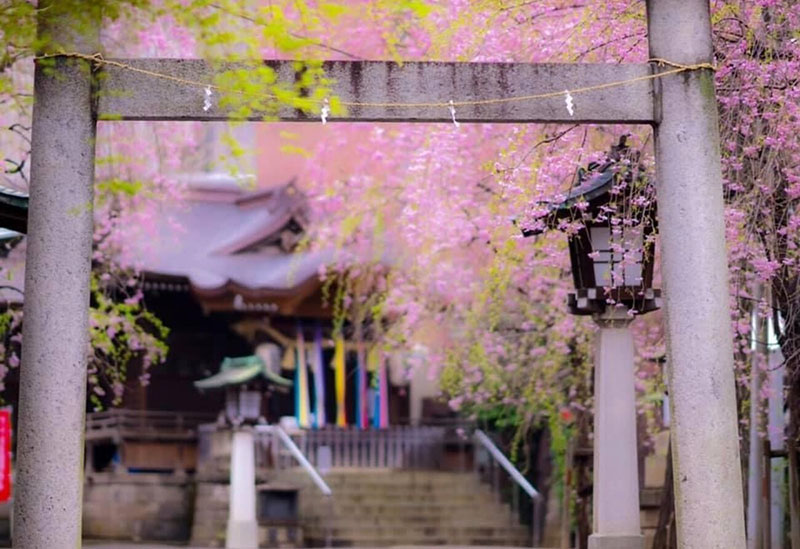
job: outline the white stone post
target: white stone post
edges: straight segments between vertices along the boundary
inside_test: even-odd
[[[764,495],[764,447],[762,435],[764,426],[763,415],[762,383],[765,381],[763,373],[768,363],[768,320],[760,316],[760,301],[765,298],[763,283],[758,282],[754,291],[755,302],[751,314],[754,329],[752,333],[754,351],[751,357],[749,448],[747,474],[747,502],[746,523],[747,549],[764,549],[764,519],[765,507],[763,499]]]
[[[614,310],[594,318],[599,326],[596,345],[594,397],[594,467],[593,532],[589,539],[589,549],[643,549],[643,544],[640,523],[636,414],[634,375],[634,349],[632,335],[629,328],[630,319],[623,310]]]
[[[785,368],[784,359],[779,347],[774,348],[769,354],[769,372],[768,377],[770,388],[768,410],[768,435],[772,451],[785,449],[784,438],[785,426],[784,403],[784,384]],[[776,458],[768,461],[771,471],[770,478],[771,482],[770,491],[771,500],[769,506],[771,534],[771,547],[764,549],[784,549],[784,533],[786,484],[785,480],[786,470],[786,458]]]
[[[241,427],[234,430],[231,448],[231,457],[229,499],[229,510],[226,539],[226,549],[258,549],[258,531],[256,515],[255,462],[255,445],[253,429],[245,427]]]
[[[30,206],[27,236],[23,340],[20,386],[13,545],[21,549],[73,549],[81,546],[81,530],[86,373],[89,339],[88,311],[93,223],[92,209],[95,147],[95,122],[92,110],[91,65],[78,59],[54,58],[45,65],[40,60],[35,70],[31,165]],[[52,37],[51,47],[92,53],[91,40],[76,35],[58,2],[41,2],[39,34]]]
[[[659,231],[661,238],[661,273],[663,282],[672,420],[673,462],[678,548],[716,549],[745,549],[743,493],[734,378],[731,320],[718,123],[713,71],[701,68],[655,80],[657,125],[655,131]],[[647,0],[650,56],[676,63],[691,64],[712,62],[709,0]]]

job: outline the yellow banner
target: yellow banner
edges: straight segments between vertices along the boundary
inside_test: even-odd
[[[337,411],[336,420],[336,425],[342,427],[347,426],[347,422],[345,406],[345,351],[344,340],[340,334],[335,339],[334,359],[333,357],[335,380],[336,402]]]

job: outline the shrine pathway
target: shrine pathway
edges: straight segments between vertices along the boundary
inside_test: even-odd
[[[185,549],[209,549],[204,547],[199,547],[176,544],[169,545],[126,543],[116,543],[88,541],[84,541],[83,546],[87,548],[96,549],[173,549],[176,547],[182,547]],[[417,545],[413,547],[398,545],[390,548],[382,547],[379,549],[447,549],[447,546],[439,545],[435,547],[426,548],[426,547]],[[492,549],[519,549],[512,547],[491,547]],[[490,549],[487,547],[476,547],[470,549]],[[363,549],[370,549],[368,548],[360,548]]]

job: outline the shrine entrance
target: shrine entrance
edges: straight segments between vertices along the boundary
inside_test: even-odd
[[[655,127],[659,226],[662,237],[661,275],[664,282],[671,397],[673,405],[673,448],[678,539],[680,547],[744,548],[745,542],[730,325],[719,142],[713,74],[708,0],[651,0],[647,2],[651,63],[619,65],[565,64],[325,62],[325,75],[334,81],[333,94],[347,110],[346,116],[334,117],[324,103],[319,104],[323,121],[418,122],[471,122],[649,124]],[[75,38],[66,20],[39,30],[52,36],[60,49],[45,53],[53,65],[37,66],[35,77],[27,259],[23,365],[21,377],[14,547],[26,548],[72,548],[80,546],[84,414],[92,228],[95,126],[97,120],[225,120],[231,116],[205,94],[217,69],[202,60],[159,59],[107,60],[96,54],[96,37]],[[318,118],[285,106],[276,113],[280,120],[320,123]],[[283,82],[296,82],[293,62],[268,62]],[[262,120],[264,113],[248,115],[249,120]],[[614,504],[598,495],[598,505]]]

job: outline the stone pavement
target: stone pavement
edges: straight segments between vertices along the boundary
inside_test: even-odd
[[[85,541],[83,547],[94,549],[173,549],[176,547],[182,547],[185,549],[208,549],[203,547],[191,547],[184,545],[162,545],[127,543],[99,542],[89,541]],[[398,545],[392,548],[382,547],[379,549],[426,549],[425,547],[419,546],[411,547],[407,546]],[[472,547],[469,549],[518,549],[511,547]],[[428,549],[448,549],[447,546],[437,545]]]
[[[83,547],[94,549],[173,549],[176,547],[182,547],[185,549],[205,549],[207,548],[193,547],[175,544],[170,545],[150,544],[119,543],[111,542],[106,542],[84,541]]]

